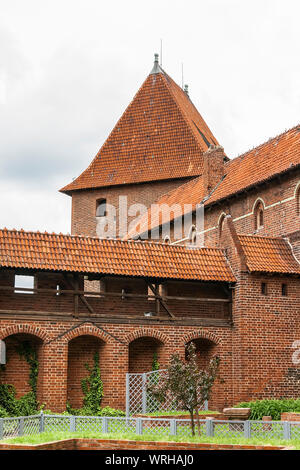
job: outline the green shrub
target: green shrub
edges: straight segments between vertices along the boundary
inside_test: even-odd
[[[18,416],[25,416],[34,415],[38,413],[37,407],[37,403],[35,393],[31,391],[17,400]]]
[[[4,409],[8,414],[10,416],[16,416],[18,411],[18,409],[16,397],[16,392],[15,388],[11,385],[7,384],[1,384],[0,387],[0,407]]]
[[[93,409],[88,407],[84,407],[79,409],[76,409],[72,408],[68,403],[67,405],[67,414],[73,415],[76,416],[98,416],[117,417],[121,417],[125,416],[125,412],[121,410],[114,409],[109,407],[99,408],[99,410],[95,413]]]
[[[16,391],[13,385],[6,384],[0,384],[0,409],[4,409],[8,416],[26,416],[36,414],[38,413],[35,394],[32,391],[18,399],[16,397]]]
[[[250,420],[261,420],[263,416],[271,416],[273,420],[279,421],[281,417],[281,412],[300,412],[300,399],[283,399],[279,400],[275,399],[264,399],[266,400],[261,400],[249,402],[243,402],[234,406],[240,408],[251,408]]]
[[[111,408],[107,406],[108,407],[101,408],[100,413],[99,411],[98,416],[116,417],[123,417],[126,415],[124,411],[116,409]]]
[[[0,418],[4,418],[9,417],[8,413],[7,412],[4,408],[0,406]]]

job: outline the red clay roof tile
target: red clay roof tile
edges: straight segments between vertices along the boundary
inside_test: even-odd
[[[139,277],[211,281],[235,282],[235,278],[222,250],[209,248],[190,249],[183,246],[174,246],[160,243],[125,241],[110,239],[101,239],[67,235],[20,231],[3,229],[0,233],[0,267],[9,268],[19,268],[39,270],[65,271],[87,273],[97,273]]]
[[[287,241],[282,238],[275,238],[258,236],[242,235],[238,235],[239,240],[246,256],[246,263],[249,271],[254,272],[282,273],[295,274],[300,274],[300,264],[294,256],[291,248]]]

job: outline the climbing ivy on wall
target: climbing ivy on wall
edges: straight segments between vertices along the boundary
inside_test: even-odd
[[[153,356],[152,367],[152,371],[159,370],[160,366],[159,362],[158,361],[158,357],[156,352],[154,352]]]
[[[37,385],[39,365],[37,355],[37,350],[33,347],[31,342],[27,341],[23,341],[16,348],[19,355],[24,358],[29,365],[30,369],[29,374],[29,385],[37,403]]]
[[[20,342],[16,349],[17,353],[26,360],[30,367],[29,374],[29,378],[30,392],[18,399],[16,397],[16,391],[14,385],[4,384],[0,384],[0,417],[11,416],[25,416],[37,413],[38,404],[37,399],[37,386],[39,363],[38,365],[37,351],[29,341]]]
[[[151,392],[147,392],[147,412],[153,412],[158,411],[160,407],[160,403],[155,399]],[[149,376],[149,381],[148,386],[151,386],[158,385],[159,379],[159,375],[158,373],[154,373]],[[160,365],[158,361],[158,357],[157,352],[154,352],[153,356],[152,365],[152,371],[156,371],[160,369]]]
[[[100,369],[99,364],[99,353],[98,351],[94,354],[93,361],[93,366],[91,367],[87,364],[84,365],[89,373],[88,377],[81,380],[81,385],[84,396],[83,401],[84,407],[89,408],[94,415],[99,412],[101,408],[101,403],[103,396],[103,383],[101,377]]]

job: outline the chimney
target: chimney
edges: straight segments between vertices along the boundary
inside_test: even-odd
[[[223,147],[214,145],[210,145],[208,149],[203,155],[204,160],[203,177],[204,186],[206,195],[210,194],[210,193],[216,186],[220,182],[224,175],[224,160],[225,156]]]

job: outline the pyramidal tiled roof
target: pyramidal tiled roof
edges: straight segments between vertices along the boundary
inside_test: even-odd
[[[75,180],[63,188],[61,192],[69,193],[76,190],[149,181],[197,176],[202,174],[203,164],[202,154],[207,150],[210,144],[218,145],[218,141],[214,136],[186,93],[159,67],[156,61],[155,66],[119,120],[109,136],[87,169]]]
[[[175,246],[155,242],[123,241],[115,239],[105,239],[49,233],[30,232],[2,229],[0,233],[0,268],[18,268],[39,270],[62,271],[86,273],[99,273],[110,275],[188,280],[235,282],[235,278],[222,250],[211,248],[189,248],[182,246]]]

